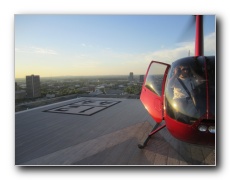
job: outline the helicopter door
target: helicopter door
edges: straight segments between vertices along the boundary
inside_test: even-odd
[[[171,65],[155,61],[152,61],[150,64],[146,74],[144,84],[143,83],[140,99],[151,116],[157,123],[161,122],[163,118],[163,104],[164,90],[166,77],[170,66]]]

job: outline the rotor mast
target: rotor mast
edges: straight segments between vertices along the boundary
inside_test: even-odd
[[[195,46],[195,56],[203,56],[203,16],[201,15],[196,15],[196,31]]]

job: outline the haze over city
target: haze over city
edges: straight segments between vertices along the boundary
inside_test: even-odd
[[[152,59],[169,63],[179,58],[194,54],[194,42],[195,30],[188,30],[188,25],[191,20],[192,15],[15,15],[15,78],[25,78],[26,75],[36,74],[42,77],[69,76],[85,76],[108,75],[128,75],[129,71],[135,74],[145,74],[147,68]],[[216,55],[216,33],[215,31],[216,23],[215,15],[206,15],[204,18],[204,55]]]

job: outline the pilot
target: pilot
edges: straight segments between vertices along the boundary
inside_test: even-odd
[[[173,77],[169,80],[169,87],[173,88],[173,98],[172,103],[174,110],[174,114],[176,119],[185,123],[190,123],[190,120],[198,118],[200,116],[199,111],[197,108],[194,92],[195,87],[201,83],[203,82],[199,76],[194,77],[191,72],[192,70],[188,65],[184,64],[179,66],[175,68]]]

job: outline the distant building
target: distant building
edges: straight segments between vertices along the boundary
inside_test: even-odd
[[[15,91],[18,91],[19,89],[17,82],[15,82]]]
[[[40,87],[40,76],[38,75],[33,75],[29,76],[26,76],[26,89],[27,97],[32,98],[40,97],[41,96]]]
[[[46,94],[46,98],[54,98],[55,96],[55,94]]]
[[[15,91],[15,100],[22,99],[24,99],[26,96],[26,91],[24,90],[17,90],[19,91]]]
[[[109,89],[111,90],[107,90],[106,93],[108,95],[122,95],[125,93],[121,90],[117,89]]]
[[[129,82],[134,81],[134,77],[133,72],[130,72],[129,77],[129,81],[131,81]]]
[[[140,75],[139,80],[139,82],[143,83],[144,81],[144,75]]]
[[[103,94],[102,90],[101,89],[97,89],[96,87],[95,91],[88,93],[91,95],[98,95]]]
[[[124,89],[126,87],[123,85],[118,85],[119,90],[120,89]]]
[[[105,86],[103,85],[99,85],[95,87],[95,90],[90,92],[91,95],[96,95],[105,94]]]

